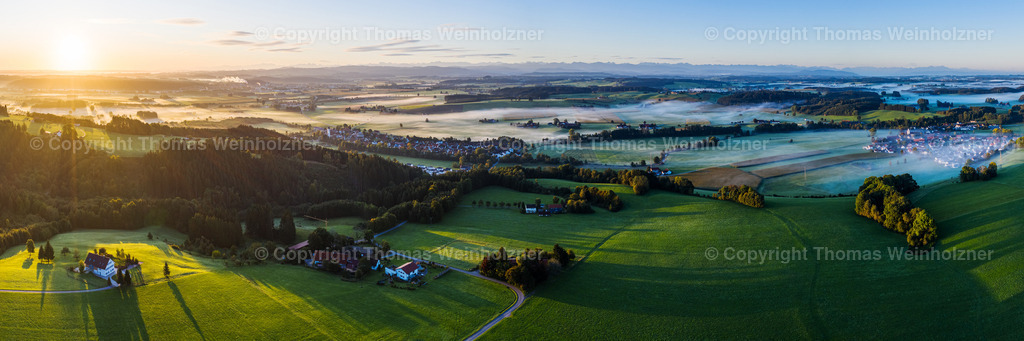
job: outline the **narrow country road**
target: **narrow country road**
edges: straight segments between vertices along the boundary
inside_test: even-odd
[[[0,293],[16,293],[39,294],[62,294],[85,293],[94,292],[112,289],[115,287],[113,285],[105,287],[92,289],[77,290],[63,291],[56,291],[34,290],[10,290],[0,289]]]
[[[478,272],[472,272],[453,267],[450,267],[451,270],[492,282],[503,285],[511,290],[516,294],[517,298],[515,303],[492,320],[483,326],[473,334],[464,340],[470,341],[475,340],[504,319],[511,316],[514,311],[521,307],[524,302],[526,297],[522,290],[516,287],[504,282],[488,277],[482,275]],[[388,256],[395,256],[421,262],[425,262],[424,260],[409,256],[390,250]]]

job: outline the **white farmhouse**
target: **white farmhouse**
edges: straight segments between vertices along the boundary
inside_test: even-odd
[[[385,274],[397,277],[402,280],[407,281],[422,275],[423,269],[415,262],[408,262],[399,267],[389,267],[385,268]]]
[[[116,267],[114,261],[107,257],[92,253],[89,253],[85,261],[86,267],[86,271],[90,271],[97,276],[104,279],[110,279],[116,272]]]

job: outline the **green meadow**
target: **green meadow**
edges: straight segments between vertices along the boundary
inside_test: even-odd
[[[445,216],[445,220],[439,224],[419,224],[409,223],[396,230],[377,239],[390,242],[393,249],[417,255],[430,260],[464,269],[470,269],[478,264],[483,255],[497,251],[499,247],[504,247],[510,252],[519,252],[526,248],[538,248],[549,249],[556,243],[576,251],[592,249],[619,228],[608,223],[627,223],[628,214],[613,213],[599,209],[593,215],[555,215],[548,217],[520,214],[518,208],[488,208],[484,205],[472,206],[472,201],[511,202],[524,202],[533,203],[538,197],[545,203],[551,203],[553,197],[513,191],[502,187],[488,187],[465,195],[461,205]],[[612,189],[620,194],[628,189],[624,186],[600,184],[595,186]],[[556,185],[570,187],[583,184],[562,182]],[[540,180],[546,185],[555,185],[549,180]]]
[[[437,225],[408,225],[386,237],[396,249],[410,249],[459,267],[470,267],[477,259],[444,256],[467,250],[493,250],[502,245],[512,251],[561,243],[586,260],[537,289],[520,309],[483,336],[487,339],[886,339],[931,337],[1004,339],[1021,331],[1024,321],[1024,287],[1019,266],[1024,258],[1024,235],[1019,211],[1024,207],[1024,192],[1019,184],[1024,177],[1024,167],[1007,169],[994,181],[962,184],[954,183],[927,186],[912,196],[916,204],[932,213],[940,228],[939,251],[974,250],[991,251],[990,258],[919,260],[902,259],[905,238],[853,213],[853,198],[815,199],[768,198],[766,209],[755,209],[731,203],[656,191],[639,198],[622,186],[602,185],[614,188],[627,204],[618,214],[599,210],[595,215],[564,215],[545,218],[521,215],[513,210],[459,207]],[[465,197],[464,204],[481,199],[531,202],[536,195],[489,187]],[[804,255],[753,261],[738,258],[741,252],[763,250]],[[718,251],[713,260],[706,256],[710,247]],[[566,181],[545,181],[549,185],[567,185]]]
[[[462,339],[513,303],[516,296],[503,286],[456,273],[435,280],[429,277],[427,286],[413,291],[374,285],[379,276],[374,274],[357,283],[341,281],[336,275],[295,266],[277,264],[226,268],[220,261],[192,256],[170,249],[161,239],[180,240],[182,236],[164,228],[149,228],[136,231],[88,230],[57,235],[51,242],[58,253],[54,266],[40,266],[37,261],[28,262],[24,250],[8,250],[0,259],[0,290],[73,290],[106,286],[101,279],[88,279],[83,284],[63,269],[74,260],[58,254],[63,246],[84,250],[102,247],[124,249],[142,261],[147,285],[124,290],[116,289],[81,294],[37,293],[0,293],[0,304],[4,309],[0,334],[6,339],[37,339],[44,334],[49,339],[242,339],[255,337],[274,339]],[[168,281],[162,277],[162,263],[167,261],[173,277]],[[154,232],[155,240],[147,240],[147,232]]]

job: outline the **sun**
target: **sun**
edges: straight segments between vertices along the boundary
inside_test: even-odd
[[[54,59],[54,69],[62,71],[73,71],[88,70],[90,67],[90,56],[89,45],[87,41],[78,36],[70,35],[59,37],[55,42]]]

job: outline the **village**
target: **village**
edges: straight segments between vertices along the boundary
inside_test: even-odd
[[[964,131],[971,131],[976,128],[985,129],[992,128],[987,126],[979,127],[964,125],[958,125],[951,131],[930,128],[912,128],[901,131],[898,135],[874,138],[872,143],[863,149],[870,151],[882,153],[899,154],[905,153],[927,155],[932,157],[934,161],[946,167],[958,168],[966,164],[983,160],[1012,146],[1015,137],[1014,133],[964,133]]]
[[[400,136],[369,129],[360,129],[345,125],[332,128],[313,127],[317,137],[324,143],[335,144],[344,143],[371,148],[406,150],[426,154],[436,154],[454,157],[474,155],[482,153],[494,158],[500,158],[513,152],[513,148],[503,148],[502,145],[515,145],[492,140],[476,141],[457,139],[449,139],[424,138],[413,136]],[[431,169],[432,173],[440,170]],[[450,171],[449,168],[442,171]]]

